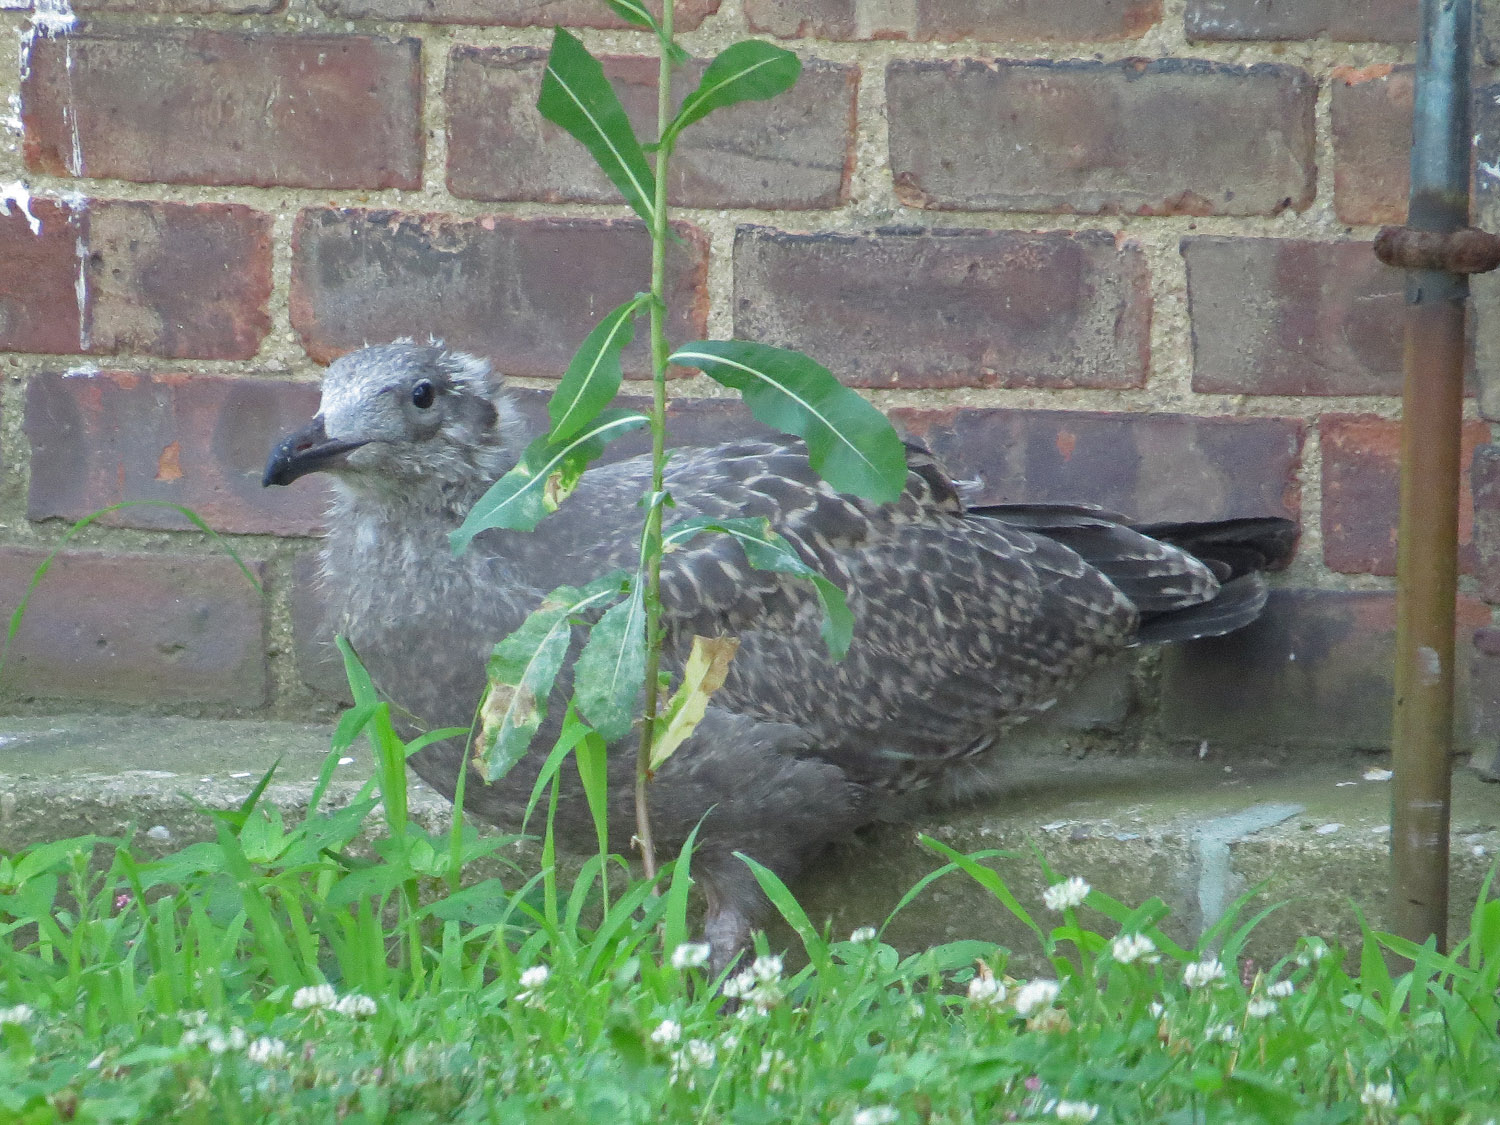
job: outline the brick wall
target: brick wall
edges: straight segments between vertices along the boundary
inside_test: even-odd
[[[1303,521],[1302,549],[1263,623],[1246,635],[1169,654],[1149,691],[1122,678],[1094,717],[1147,712],[1145,728],[1175,739],[1378,745],[1385,739],[1396,501],[1401,280],[1371,256],[1374,231],[1404,214],[1417,0],[682,0],[678,23],[699,59],[750,33],[777,38],[807,62],[797,89],[773,103],[723,112],[686,135],[669,185],[680,219],[671,265],[676,336],[737,334],[809,350],[984,486],[990,499],[1090,500],[1155,520],[1285,514]],[[642,133],[656,101],[649,39],[614,22],[599,0],[81,0],[75,12],[34,14],[0,0],[9,109],[0,167],[10,202],[0,221],[0,602],[15,605],[35,564],[78,517],[128,499],[189,505],[246,560],[266,594],[171,507],[124,507],[77,534],[38,591],[5,674],[9,706],[109,705],[293,717],[325,712],[338,695],[309,574],[322,497],[316,479],[267,494],[257,480],[270,440],[313,410],[319,365],[364,341],[428,332],[490,357],[522,386],[533,411],[596,315],[646,283],[644,233],[577,145],[538,118],[534,95],[552,22],[572,26],[599,55]],[[1474,502],[1465,501],[1461,643],[1478,717],[1500,715],[1499,642],[1469,643],[1500,597],[1500,466],[1484,415],[1500,418],[1500,283],[1484,277],[1476,287],[1475,388],[1465,439],[1477,450]],[[1500,10],[1483,10],[1476,96],[1478,219],[1500,227]],[[676,419],[689,440],[744,424],[703,380],[681,379]]]

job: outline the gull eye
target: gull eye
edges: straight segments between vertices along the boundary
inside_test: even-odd
[[[424,379],[414,385],[411,392],[411,400],[414,406],[424,410],[432,406],[435,399],[435,388],[432,382]]]

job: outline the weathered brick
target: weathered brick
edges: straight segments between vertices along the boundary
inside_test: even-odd
[[[1469,764],[1489,781],[1500,781],[1500,628],[1484,625],[1474,631],[1471,649],[1467,650],[1469,666],[1468,686],[1469,700],[1469,730],[1473,751]]]
[[[870,234],[793,234],[747,225],[738,230],[735,245],[735,327],[739,336],[807,351],[851,385],[922,387],[970,386],[1135,387],[1144,384],[1148,368],[1151,309],[1148,269],[1141,247],[1105,232],[937,231],[880,231]]]
[[[1186,260],[1194,362],[1193,389],[1205,392],[1302,395],[1400,394],[1402,382],[1404,303],[1402,274],[1379,263],[1369,242],[1317,242],[1301,240],[1208,236],[1185,238],[1181,249]]]
[[[192,509],[212,527],[221,532],[311,535],[321,528],[327,485],[317,476],[284,489],[265,490],[259,481],[273,441],[305,422],[317,410],[317,387],[283,380],[110,372],[91,374],[46,373],[31,380],[27,392],[25,430],[32,449],[28,516],[32,519],[62,518],[73,521],[106,506],[137,500],[165,500]],[[171,508],[133,505],[103,518],[116,526],[177,529],[194,526]]]
[[[597,0],[316,0],[323,11],[336,18],[429,23],[551,27],[555,25],[620,29],[630,26]],[[676,0],[674,27],[678,32],[695,30],[706,17],[717,12],[721,0]],[[647,0],[647,5],[659,19],[661,13],[661,0]]]
[[[1302,427],[1296,420],[1272,418],[1209,418],[1184,415],[978,409],[931,410],[902,408],[888,412],[900,430],[937,452],[958,477],[980,479],[979,502],[1091,503],[1143,520],[1198,520],[1267,515],[1297,518],[1299,509],[1297,477],[1302,445]]]
[[[1335,160],[1334,175],[1335,208],[1339,218],[1346,223],[1399,224],[1405,221],[1410,182],[1409,167],[1414,87],[1414,67],[1384,64],[1362,68],[1336,67],[1332,79],[1331,113]]]
[[[327,188],[420,188],[422,159],[420,45],[417,39],[390,40],[358,35],[281,35],[154,27],[137,30],[90,31],[33,39],[23,66],[22,102],[27,166],[37,172],[155,182]]]
[[[1481,596],[1491,604],[1500,603],[1500,445],[1485,443],[1477,446],[1469,463],[1473,517],[1472,541],[1474,569],[1479,579]],[[1500,658],[1500,631],[1496,631],[1495,642],[1495,656]]]
[[[1030,4],[1016,0],[916,0],[894,5],[885,0],[745,0],[745,13],[752,30],[785,38],[804,37],[845,40],[893,39],[955,41],[959,39],[1101,41],[1139,37],[1161,19],[1162,0],[1070,0],[1066,3]]]
[[[1188,0],[1185,23],[1189,40],[1277,40],[1312,39],[1323,35],[1338,41],[1368,41],[1409,44],[1417,39],[1419,0],[1240,0]]]
[[[1332,82],[1331,114],[1335,159],[1335,204],[1338,217],[1346,223],[1401,224],[1405,221],[1410,185],[1410,145],[1412,134],[1415,68],[1377,64],[1359,68],[1335,67]],[[1474,139],[1473,215],[1476,225],[1493,230],[1500,217],[1500,83],[1475,88],[1470,106]]]
[[[59,202],[33,198],[29,216],[18,207],[0,215],[0,349],[55,354],[104,354],[136,352],[177,359],[244,359],[254,356],[270,327],[266,305],[271,291],[270,217],[241,205],[106,201]]]
[[[1375,749],[1389,747],[1395,616],[1394,593],[1284,589],[1273,590],[1264,614],[1254,624],[1227,636],[1166,647],[1163,662],[1161,725],[1168,737],[1277,747],[1319,745]],[[1468,742],[1467,667],[1470,655],[1469,637],[1477,626],[1489,623],[1489,610],[1471,598],[1459,599],[1457,649],[1460,704],[1455,733],[1462,744]]]
[[[440,215],[348,209],[311,209],[299,215],[294,240],[290,314],[308,352],[322,363],[354,347],[402,336],[438,336],[451,345],[492,358],[498,370],[516,376],[560,377],[577,346],[605,313],[648,286],[650,249],[645,225],[635,220],[516,219],[496,216],[467,221]],[[678,223],[672,227],[681,240],[668,253],[669,337],[682,342],[703,335],[707,309],[707,239],[695,227]],[[647,374],[646,333],[641,330],[625,355],[627,374]]]
[[[909,205],[932,208],[1099,213],[1257,215],[1308,207],[1315,191],[1314,127],[1315,81],[1300,68],[1263,64],[1246,67],[1198,60],[1042,61],[895,60],[886,69],[891,164],[897,195]]]
[[[1325,563],[1339,572],[1390,575],[1396,571],[1400,470],[1400,422],[1367,415],[1328,414],[1319,423],[1323,461],[1322,518]],[[1475,573],[1476,559],[1473,543],[1475,507],[1466,477],[1460,492],[1459,529],[1459,562],[1462,572]],[[1488,427],[1480,421],[1464,424],[1462,465],[1469,467],[1477,447],[1489,439]]]
[[[856,66],[806,59],[801,77],[793,90],[769,101],[747,103],[720,110],[684,132],[671,162],[669,197],[674,204],[709,208],[750,206],[771,209],[828,208],[845,202],[853,153],[855,102],[859,72]],[[546,55],[540,49],[458,47],[450,54],[446,93],[449,114],[448,183],[453,194],[483,200],[563,202],[621,202],[621,197],[578,141],[543,119],[534,106]],[[654,138],[657,107],[657,61],[635,56],[602,58],[605,69],[640,138]],[[678,104],[693,89],[707,63],[699,61],[684,67],[674,88]]]
[[[255,708],[266,701],[267,679],[263,598],[232,560],[224,557],[62,551],[35,589],[7,658],[4,681],[8,694],[29,697],[133,703],[206,703]],[[22,600],[34,572],[48,555],[43,549],[0,547],[0,595],[8,613]],[[258,579],[264,569],[253,563]]]

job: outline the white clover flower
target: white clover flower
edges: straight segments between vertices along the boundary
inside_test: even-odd
[[[1014,999],[1014,1008],[1019,1016],[1028,1017],[1052,1004],[1060,992],[1060,983],[1049,979],[1040,979],[1029,982],[1018,989]]]
[[[678,1021],[667,1019],[660,1022],[650,1035],[652,1041],[661,1045],[668,1045],[677,1043],[681,1037],[682,1028]]]
[[[1003,982],[991,975],[976,975],[970,982],[968,989],[968,999],[976,1005],[996,1007],[1006,1001],[1007,989]]]
[[[353,1018],[361,1018],[373,1015],[377,1012],[377,1004],[372,998],[356,993],[352,993],[341,998],[332,1006],[332,1010],[341,1015]]]
[[[300,1010],[332,1007],[336,1003],[338,998],[336,992],[330,985],[325,983],[298,989],[293,995],[292,1004],[293,1010]]]
[[[728,998],[743,1000],[754,1006],[755,1012],[762,1013],[779,1004],[785,997],[780,976],[782,968],[781,957],[768,956],[759,958],[751,965],[726,981],[722,987],[723,995]],[[738,1014],[743,1018],[748,1018],[751,1009],[745,1008]]]
[[[19,1025],[29,1022],[35,1014],[34,1009],[26,1004],[22,1003],[10,1007],[0,1008],[0,1025],[12,1024]]]
[[[251,1062],[264,1065],[285,1061],[290,1053],[286,1044],[278,1038],[270,1037],[259,1037],[246,1047],[246,1055]]]
[[[899,1113],[893,1106],[877,1106],[857,1109],[851,1119],[851,1125],[891,1125],[899,1119]]]
[[[1218,1025],[1212,1025],[1205,1028],[1204,1033],[1205,1039],[1210,1042],[1215,1041],[1228,1043],[1234,1041],[1239,1033],[1234,1025],[1226,1023]]]
[[[671,955],[670,962],[672,968],[678,970],[696,969],[702,967],[708,963],[712,948],[706,943],[689,943],[681,944],[674,948]]]
[[[785,1052],[778,1048],[762,1054],[755,1068],[755,1076],[764,1077],[768,1075],[774,1070],[789,1069],[789,1059]]]
[[[1093,1120],[1097,1115],[1099,1111],[1097,1106],[1087,1102],[1059,1100],[1055,1105],[1054,1113],[1060,1121],[1082,1125]]]
[[[1360,1095],[1360,1103],[1365,1106],[1376,1109],[1392,1109],[1396,1107],[1397,1101],[1395,1091],[1392,1083],[1379,1084],[1367,1083]]]
[[[714,1045],[703,1039],[689,1039],[681,1053],[687,1062],[698,1069],[707,1069],[713,1065],[717,1056],[717,1051]]]
[[[525,969],[520,975],[519,982],[524,989],[537,989],[544,985],[550,976],[550,970],[545,964],[538,964]]]
[[[1122,934],[1113,939],[1110,946],[1111,957],[1116,961],[1125,965],[1155,953],[1156,947],[1152,939],[1142,934]]]
[[[1158,1001],[1152,1001],[1148,1006],[1148,1012],[1154,1018],[1159,1019],[1165,1015],[1166,1009],[1164,1005]]]
[[[235,1027],[226,1032],[211,1028],[205,1029],[206,1033],[203,1037],[203,1041],[210,1053],[217,1055],[224,1054],[232,1050],[237,1051],[247,1049],[248,1038],[243,1028]]]
[[[1247,1006],[1247,1015],[1252,1018],[1261,1019],[1268,1017],[1277,1010],[1277,1005],[1274,999],[1263,997],[1257,997],[1250,1000]]]
[[[693,1074],[694,1070],[706,1070],[713,1066],[718,1053],[712,1044],[700,1039],[691,1039],[682,1047],[672,1052],[670,1081],[684,1080],[688,1088],[692,1088],[697,1084]]]
[[[745,969],[726,980],[722,986],[722,995],[732,999],[742,999],[755,988],[756,982],[754,976],[749,970]]]
[[[856,929],[851,933],[849,940],[853,943],[860,943],[871,942],[875,940],[877,936],[877,932],[875,928],[871,926],[864,926]]]
[[[1075,876],[1063,882],[1049,886],[1043,895],[1044,903],[1050,910],[1058,911],[1079,906],[1084,902],[1091,889],[1090,884],[1081,877]]]
[[[190,1028],[201,1027],[206,1023],[208,1016],[207,1010],[197,1010],[185,1013],[180,1017],[184,1027]]]
[[[1296,955],[1295,963],[1303,968],[1328,956],[1330,950],[1326,942],[1316,936],[1303,938],[1303,950]]]
[[[1186,965],[1184,972],[1184,982],[1188,988],[1194,989],[1211,985],[1223,981],[1227,973],[1222,963],[1214,957]]]
[[[750,967],[749,971],[754,979],[761,983],[768,983],[778,981],[783,974],[783,961],[781,957],[776,955],[764,955],[756,958]]]
[[[1294,991],[1294,983],[1290,980],[1283,980],[1270,984],[1266,990],[1266,995],[1271,998],[1278,999],[1290,997]]]

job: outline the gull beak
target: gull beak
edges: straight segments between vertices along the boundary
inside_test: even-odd
[[[262,480],[263,486],[288,485],[301,476],[340,465],[345,455],[365,444],[364,440],[330,440],[325,431],[323,418],[319,414],[307,426],[282,440],[272,449]]]

